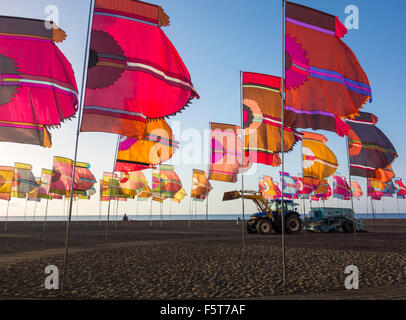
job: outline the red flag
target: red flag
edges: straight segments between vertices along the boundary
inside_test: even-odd
[[[193,98],[198,96],[192,84],[189,73],[177,51],[160,27],[169,24],[169,19],[159,6],[138,1],[122,0],[118,1],[102,0],[96,0],[94,11],[88,70],[87,86],[81,131],[111,132],[130,137],[142,138],[147,118],[160,118],[176,113],[187,105]]]

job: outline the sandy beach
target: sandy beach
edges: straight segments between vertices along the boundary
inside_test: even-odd
[[[173,221],[154,221],[131,222],[126,227],[120,222],[110,222],[108,236],[108,246],[105,245],[106,222],[72,222],[69,256],[64,295],[58,290],[47,290],[44,286],[46,265],[56,265],[62,277],[66,225],[62,222],[49,222],[44,233],[41,223],[8,222],[7,232],[4,232],[4,222],[0,223],[0,299],[185,299],[406,299],[406,220],[377,220],[377,225],[365,219],[364,224],[368,232],[354,234],[334,233],[325,234],[303,233],[286,236],[287,269],[287,285],[282,284],[281,236],[277,233],[267,236],[245,234],[245,244],[243,249],[241,226],[235,221],[204,221],[192,220],[189,227],[187,221]],[[344,286],[346,275],[344,271],[347,265],[356,265],[359,270],[359,290],[346,290]]]

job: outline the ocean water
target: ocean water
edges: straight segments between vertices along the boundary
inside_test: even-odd
[[[149,220],[158,221],[162,219],[165,220],[205,220],[207,216],[203,214],[193,215],[188,215],[176,214],[168,215],[166,214],[161,216],[156,214],[152,215],[128,215],[130,220],[149,221]],[[102,215],[100,218],[99,215],[79,215],[77,218],[76,215],[72,215],[71,221],[100,221],[98,220],[107,221],[107,215]],[[234,214],[208,214],[208,220],[237,220],[238,218],[242,219],[242,215]],[[379,213],[374,215],[376,219],[406,219],[406,213]],[[66,221],[68,217],[64,216],[48,216],[46,221]],[[372,219],[374,218],[373,214],[361,213],[355,214],[356,218],[368,219]],[[37,217],[28,216],[24,220],[28,221],[44,221],[44,216],[35,216]],[[9,216],[7,220],[10,221],[24,221],[23,216]],[[114,215],[110,215],[110,221],[116,221],[116,216]],[[117,220],[122,220],[122,215],[118,215]],[[1,215],[0,221],[4,221],[5,217]],[[246,214],[245,219],[249,218],[250,214]]]

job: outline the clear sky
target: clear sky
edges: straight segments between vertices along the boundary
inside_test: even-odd
[[[177,49],[190,73],[195,87],[201,98],[180,114],[171,118],[176,138],[182,143],[175,157],[183,156],[191,152],[207,154],[208,146],[202,131],[209,128],[209,122],[240,124],[240,70],[281,75],[281,29],[282,17],[280,0],[256,0],[248,1],[204,0],[154,0],[154,4],[161,5],[171,19],[171,25],[163,29]],[[406,156],[406,147],[404,133],[406,114],[403,101],[406,88],[403,80],[406,69],[404,58],[406,47],[403,24],[406,2],[401,0],[376,1],[362,0],[302,0],[297,2],[338,16],[344,22],[346,5],[356,5],[359,10],[359,30],[350,30],[343,40],[354,52],[369,77],[373,94],[373,102],[367,105],[364,110],[376,114],[379,119],[377,126],[390,138],[400,156],[393,164],[396,175],[406,179],[406,167],[403,160]],[[45,7],[55,5],[59,12],[59,25],[67,34],[67,38],[59,47],[72,64],[79,89],[82,84],[82,75],[90,0],[2,0],[0,4],[0,15],[46,19]],[[51,130],[53,143],[52,149],[9,143],[0,143],[2,157],[1,165],[12,165],[16,162],[25,162],[33,165],[35,175],[40,176],[41,168],[52,168],[53,156],[64,156],[73,159],[77,119],[63,124],[61,128]],[[80,135],[78,160],[90,163],[93,172],[98,180],[104,171],[111,171],[113,165],[116,140],[116,135],[101,133],[84,133]],[[241,213],[241,201],[221,202],[223,191],[241,189],[240,178],[236,185],[212,181],[214,189],[209,200],[209,213]],[[325,131],[317,131],[329,137],[328,145],[337,156],[339,163],[338,173],[347,176],[348,168],[345,139]],[[192,168],[207,170],[208,164],[198,157],[196,163],[176,163],[175,168],[183,183],[186,190],[190,194]],[[244,178],[246,189],[257,190],[259,175],[272,175],[276,180],[280,169],[260,165]],[[286,171],[294,175],[301,173],[300,156],[300,143],[286,156]],[[80,214],[99,214],[98,193],[93,200],[80,200]],[[23,215],[25,200],[12,199],[10,206],[10,215]],[[54,200],[49,207],[49,215],[62,214],[63,201]],[[120,204],[120,213],[135,214],[135,201],[131,200],[124,204]],[[190,200],[186,198],[181,205],[173,204],[173,212],[187,214]],[[397,212],[396,201],[385,198],[385,212]],[[366,201],[364,197],[359,201],[355,201],[355,211],[366,212]],[[198,133],[202,136],[201,146],[191,142],[192,137]],[[139,206],[140,213],[149,214],[149,202]],[[46,207],[43,200],[37,207],[37,215],[42,215]],[[0,201],[0,217],[3,218],[7,202]],[[361,185],[365,190],[366,182],[364,178],[354,177]],[[406,201],[400,200],[401,211],[406,212]],[[198,204],[199,213],[204,213],[205,204]],[[247,204],[247,213],[255,211],[254,206]],[[338,205],[338,200],[328,201],[325,205]],[[34,203],[29,203],[28,214],[32,214]],[[153,213],[159,213],[159,204],[154,204]],[[382,212],[383,201],[377,204],[377,211]],[[169,203],[165,201],[164,208],[168,211]],[[146,176],[150,181],[150,172],[146,172]],[[343,206],[351,206],[348,200]]]

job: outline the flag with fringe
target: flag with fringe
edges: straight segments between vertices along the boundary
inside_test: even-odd
[[[29,164],[19,163],[15,163],[14,168],[13,180],[12,185],[10,196],[18,198],[25,198],[28,193],[38,187],[36,180],[32,172],[32,166]]]
[[[159,168],[160,180],[160,197],[163,198],[174,198],[174,195],[182,188],[182,184],[180,179],[179,177],[174,170],[174,166],[170,165],[165,165],[161,164]]]
[[[303,178],[305,182],[317,188],[320,178],[326,178],[334,174],[338,167],[337,159],[333,152],[326,146],[327,138],[320,134],[303,131],[302,141],[303,163]]]
[[[347,32],[346,27],[339,21],[338,17],[307,7],[287,1],[286,8],[285,69],[286,81],[286,112],[285,119],[288,126],[294,128],[304,128],[321,129],[335,132],[341,136],[348,134],[348,127],[340,118],[357,113],[372,96],[369,80],[351,49],[341,40]]]
[[[243,72],[243,115],[244,143],[244,153],[252,162],[275,166],[279,166],[281,162],[278,152],[284,151],[286,152],[292,149],[298,138],[289,126],[285,126],[284,131],[284,142],[282,147],[281,115],[282,111],[281,105],[282,101],[280,92],[281,88],[281,78],[263,74]]]
[[[350,158],[350,174],[354,176],[358,176],[376,179],[380,177],[376,170],[379,169],[387,168],[394,160],[398,155],[394,147],[390,141],[386,136],[379,128],[375,126],[378,120],[376,116],[370,113],[363,112],[359,112],[359,115],[353,117],[346,120],[350,127],[350,131],[348,135],[348,150]]]
[[[264,187],[263,195],[265,199],[273,199],[280,198],[281,196],[281,192],[279,188],[274,182],[272,177],[263,175],[263,179]]]
[[[204,200],[212,189],[212,187],[209,181],[206,176],[206,172],[202,170],[194,169],[193,168],[192,187],[191,198],[196,199]]]
[[[147,118],[162,118],[176,113],[190,103],[192,99],[199,96],[194,88],[188,71],[176,49],[160,28],[169,24],[169,18],[159,6],[140,1],[130,0],[113,1],[109,0],[96,0],[94,10],[86,88],[85,101],[81,131],[92,131],[117,133],[132,138],[141,138],[144,131],[145,123]]]
[[[362,189],[358,182],[356,181],[351,181],[352,195],[353,197],[360,198],[363,194]]]
[[[11,191],[14,172],[14,167],[10,166],[0,166],[0,199],[5,200],[10,200],[10,193]]]
[[[406,197],[406,187],[403,182],[401,178],[396,177],[395,176],[394,181],[396,185],[396,193],[397,197],[401,199],[405,199]]]
[[[348,184],[345,177],[334,175],[333,178],[333,198],[337,198],[343,200],[350,200],[351,196],[351,188]]]
[[[66,34],[53,23],[35,19],[1,16],[0,21],[0,64],[1,68],[0,95],[0,105],[2,109],[0,116],[0,141],[4,141],[38,145],[46,147],[51,147],[51,140],[47,127],[58,126],[64,121],[73,117],[77,110],[77,88],[73,70],[70,63],[56,45],[55,42],[61,42],[66,38]]]
[[[121,137],[117,155],[115,171],[124,172],[137,171],[153,167],[171,158],[173,154],[178,146],[178,142],[174,140],[171,128],[164,119],[159,119],[155,120],[148,120],[146,126],[144,135],[142,139]]]
[[[126,195],[131,196],[135,196],[144,188],[147,183],[145,176],[142,171],[132,171],[130,172],[121,172],[120,185],[120,193]]]
[[[237,181],[237,175],[244,170],[248,169],[250,165],[248,158],[244,157],[244,164],[241,168],[242,154],[242,144],[241,140],[238,136],[238,134],[240,127],[235,125],[218,123],[210,123],[211,135],[211,151],[209,173],[209,180],[213,180],[234,183]]]

